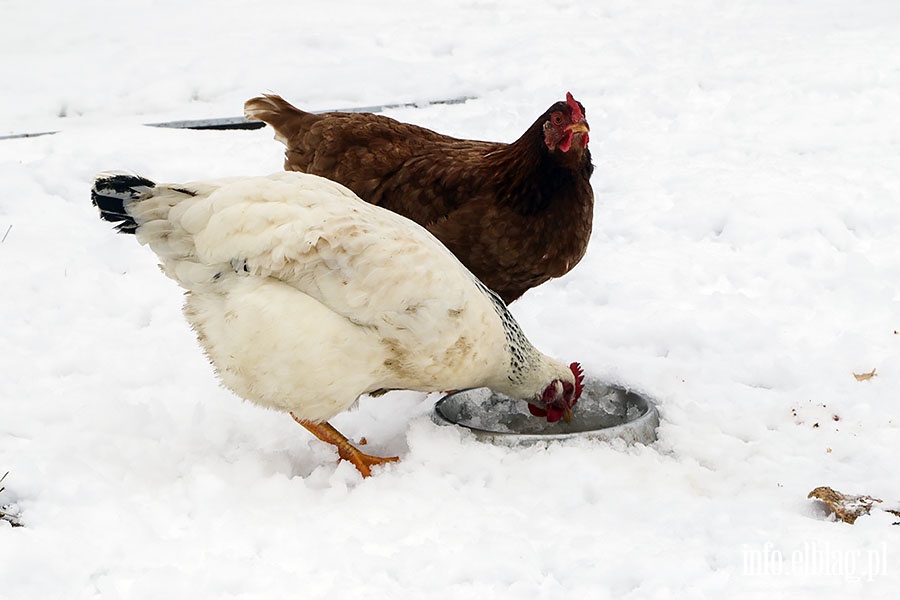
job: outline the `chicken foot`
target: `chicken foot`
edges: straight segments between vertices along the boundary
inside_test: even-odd
[[[387,463],[399,461],[399,457],[379,457],[368,455],[353,446],[347,438],[327,422],[317,423],[301,419],[292,413],[290,413],[293,419],[322,441],[336,446],[341,459],[351,462],[359,471],[363,477],[369,477],[371,473],[370,467]]]

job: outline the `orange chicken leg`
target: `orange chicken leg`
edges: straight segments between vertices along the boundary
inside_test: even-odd
[[[327,422],[315,423],[301,419],[291,413],[293,419],[322,441],[336,446],[341,459],[350,461],[360,472],[364,478],[371,475],[370,467],[391,462],[399,461],[399,457],[377,457],[365,454],[351,444],[347,438]]]

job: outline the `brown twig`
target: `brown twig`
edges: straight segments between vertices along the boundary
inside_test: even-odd
[[[823,502],[841,521],[852,524],[861,516],[868,514],[876,503],[881,503],[882,500],[866,495],[855,495],[845,494],[826,486],[820,486],[809,492],[808,498],[815,498]]]
[[[0,520],[5,521],[9,523],[14,527],[19,527],[23,525],[19,520],[19,516],[2,510],[6,506],[0,506]],[[4,480],[9,473],[7,470],[0,479],[0,484]],[[0,494],[7,488],[4,487],[0,487]]]

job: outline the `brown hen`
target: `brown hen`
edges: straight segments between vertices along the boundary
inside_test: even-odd
[[[380,115],[365,113],[311,113],[299,110],[275,94],[254,98],[245,103],[246,118],[263,121],[275,129],[275,138],[285,144],[285,169],[315,174],[341,183],[367,201],[406,216],[429,230],[461,260],[480,280],[510,304],[529,289],[569,271],[583,258],[592,230],[593,192],[589,181],[593,168],[588,147],[589,133],[583,106],[568,93],[566,100],[553,104],[515,141],[511,144],[458,139]]]

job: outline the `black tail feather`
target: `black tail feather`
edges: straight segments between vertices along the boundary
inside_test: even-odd
[[[127,213],[126,204],[138,199],[145,195],[148,190],[155,187],[155,183],[145,178],[133,175],[123,174],[100,175],[95,181],[92,190],[92,202],[100,211],[101,218],[114,223],[119,223],[116,228],[121,233],[134,233],[138,226],[135,220]]]

